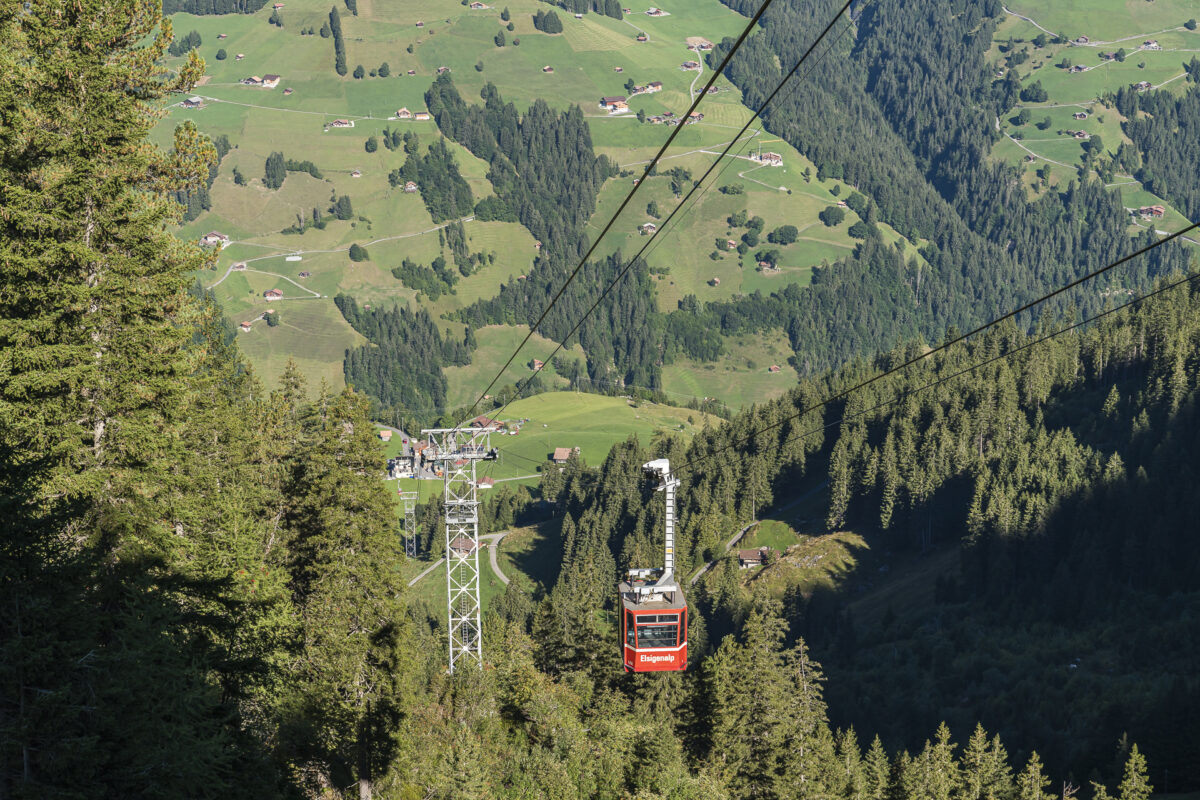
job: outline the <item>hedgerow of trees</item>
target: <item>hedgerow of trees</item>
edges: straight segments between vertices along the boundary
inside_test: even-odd
[[[168,15],[180,12],[198,15],[214,15],[236,13],[250,14],[256,12],[266,4],[266,0],[163,0],[163,14]]]
[[[345,76],[348,71],[347,67],[345,47],[339,10],[335,6],[330,9],[328,20],[329,30],[334,40],[335,54],[335,71],[340,76]],[[323,36],[325,30],[323,26],[322,31]]]

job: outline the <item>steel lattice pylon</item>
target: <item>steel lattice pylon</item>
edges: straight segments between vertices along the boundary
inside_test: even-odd
[[[407,492],[401,491],[399,495],[403,505],[404,517],[404,535],[405,553],[407,557],[412,558],[416,556],[416,528],[415,507],[418,497],[418,493],[414,491]]]
[[[476,465],[478,461],[495,459],[495,452],[490,445],[490,434],[496,427],[480,428],[428,429],[421,432],[427,437],[428,445],[423,460],[436,462],[442,469],[444,481],[448,607],[449,667],[451,674],[463,659],[482,665],[482,640],[481,633],[478,552],[478,505],[476,479]]]

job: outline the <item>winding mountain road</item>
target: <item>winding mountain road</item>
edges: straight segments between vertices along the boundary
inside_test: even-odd
[[[489,550],[489,559],[491,567],[496,576],[504,585],[508,585],[510,581],[508,577],[504,575],[499,566],[497,559],[497,554],[500,542],[503,538],[507,535],[508,531],[498,533],[488,534],[480,536],[481,542],[486,540],[486,546]]]
[[[701,66],[697,71],[697,73],[689,87],[689,99],[694,102],[695,98],[695,93],[694,89],[697,81],[699,81],[703,74],[704,67],[702,58],[697,51],[697,58],[701,59],[696,62]]]

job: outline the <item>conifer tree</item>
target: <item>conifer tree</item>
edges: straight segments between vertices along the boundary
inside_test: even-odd
[[[362,797],[369,797],[372,781],[394,755],[395,740],[387,734],[407,712],[407,625],[403,599],[404,585],[392,565],[400,558],[398,520],[376,484],[383,470],[383,457],[374,426],[369,421],[367,400],[348,388],[334,398],[320,398],[304,425],[307,435],[289,491],[294,501],[287,518],[292,537],[290,570],[293,595],[300,611],[302,651],[294,664],[297,700],[309,709],[309,723],[321,731],[315,740],[326,743],[319,755],[327,775],[339,770],[356,776]]]
[[[781,779],[780,766],[790,732],[787,718],[782,647],[786,630],[777,604],[768,603],[763,608],[752,610],[742,629],[741,641],[726,639],[705,665],[705,681],[708,704],[709,763],[715,775],[723,779],[736,795],[755,787],[760,791],[773,792]]]
[[[275,190],[279,189],[283,184],[286,178],[286,170],[284,157],[281,152],[272,152],[268,157],[265,163],[263,183],[267,188]]]
[[[140,796],[149,784],[165,795],[185,796],[201,785],[215,793],[263,789],[270,771],[254,766],[250,736],[237,748],[238,709],[208,682],[222,673],[238,683],[221,651],[231,617],[218,584],[231,576],[211,571],[211,519],[194,499],[185,502],[183,483],[213,477],[213,464],[189,459],[182,443],[213,418],[192,404],[200,373],[218,374],[217,336],[197,335],[206,314],[188,291],[189,273],[208,267],[211,257],[166,232],[181,216],[168,192],[199,190],[216,160],[215,148],[188,122],[177,127],[170,155],[148,141],[164,97],[192,89],[204,66],[194,51],[170,74],[160,65],[173,35],[157,4],[132,0],[84,0],[63,6],[15,4],[0,12],[0,117],[0,348],[0,506],[5,524],[0,562],[0,598],[6,611],[0,624],[1,786],[23,796]],[[243,769],[252,772],[236,790],[229,776]]]
[[[1153,793],[1153,786],[1150,785],[1146,761],[1144,756],[1140,752],[1136,743],[1131,749],[1125,765],[1123,777],[1119,787],[1119,800],[1149,800]]]
[[[1054,795],[1045,790],[1050,786],[1052,780],[1044,773],[1044,768],[1036,751],[1033,751],[1030,756],[1025,768],[1017,778],[1017,800],[1052,800]]]
[[[866,754],[864,760],[864,788],[866,800],[886,800],[889,791],[891,766],[886,752],[883,747],[881,740],[876,736]]]
[[[962,800],[986,800],[1011,797],[1013,790],[1012,776],[1006,752],[997,735],[990,742],[982,726],[978,723],[965,748],[961,759],[962,777]]]

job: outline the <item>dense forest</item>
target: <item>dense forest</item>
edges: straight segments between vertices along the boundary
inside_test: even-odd
[[[1191,220],[1200,219],[1200,173],[1194,168],[1200,158],[1200,63],[1193,56],[1188,90],[1180,96],[1157,92],[1139,94],[1131,87],[1120,90],[1114,98],[1115,105],[1126,118],[1123,128],[1132,141],[1133,148],[1123,145],[1119,154],[1123,164],[1152,192],[1166,199]]]
[[[443,366],[462,366],[470,363],[474,340],[469,328],[461,341],[440,334],[431,315],[424,308],[414,311],[396,306],[386,310],[360,308],[354,298],[339,293],[334,302],[348,323],[368,340],[367,344],[347,351],[344,363],[345,382],[366,392],[380,404],[380,417],[396,411],[424,415],[444,407],[446,398],[446,380],[442,371]]]
[[[1012,106],[1018,95],[1008,81],[993,81],[983,58],[1002,7],[998,1],[938,0],[900,3],[887,0],[863,6],[852,36],[843,36],[850,22],[835,24],[828,56],[816,58],[763,113],[763,124],[811,158],[825,175],[842,178],[871,197],[880,218],[920,247],[921,259],[902,263],[866,242],[852,257],[822,268],[810,292],[776,299],[794,308],[784,321],[803,375],[861,354],[863,342],[895,342],[916,332],[933,339],[947,323],[969,328],[1135,249],[1118,195],[1105,190],[1094,165],[1066,187],[1029,202],[1013,168],[988,162],[986,155],[995,136],[992,119]],[[728,73],[752,109],[760,107],[771,90],[841,5],[824,0],[814,4],[776,3],[763,16],[763,35],[752,37],[732,60]],[[1183,248],[1173,245],[1136,264],[1136,269],[1103,280],[1098,288],[1144,289],[1156,277],[1187,266]],[[1071,297],[1072,309],[1092,313],[1103,305],[1102,294]],[[746,14],[758,6],[749,0],[726,0],[728,5]],[[1042,313],[1063,314],[1068,306],[1051,302]],[[716,64],[732,42],[725,41],[709,57]],[[759,303],[742,300],[740,305],[748,318]]]
[[[879,565],[895,556],[958,552],[960,556],[937,579],[936,606],[911,612],[898,605],[883,619],[855,626],[855,587],[865,588],[872,576],[852,575],[839,593],[783,593],[784,616],[792,636],[803,635],[838,677],[828,689],[840,723],[880,732],[892,746],[918,747],[927,729],[946,719],[964,737],[978,719],[1025,746],[1034,743],[1052,768],[1080,780],[1099,779],[1111,764],[1114,743],[1126,732],[1143,743],[1178,788],[1200,786],[1200,730],[1187,722],[1200,704],[1200,684],[1192,667],[1200,648],[1193,621],[1200,603],[1191,517],[1200,394],[1200,292],[1190,285],[1091,327],[1030,346],[1050,329],[1027,335],[1010,324],[819,411],[799,414],[822,398],[921,352],[919,343],[805,383],[787,399],[756,408],[697,438],[690,448],[664,443],[653,451],[682,465],[677,563],[685,575],[720,552],[720,542],[765,507],[782,504],[810,487],[829,486],[823,530],[861,532]],[[638,498],[638,463],[649,454],[634,444],[614,451],[599,470],[578,469],[543,489],[563,505],[563,570],[549,598],[557,614],[578,615],[566,629],[582,631],[589,608],[611,604],[611,583],[624,568],[655,564],[660,515]],[[702,613],[695,635],[716,643],[740,630],[762,597],[742,586],[734,557],[724,558],[690,598]],[[954,378],[970,365],[991,360],[987,366]]]

